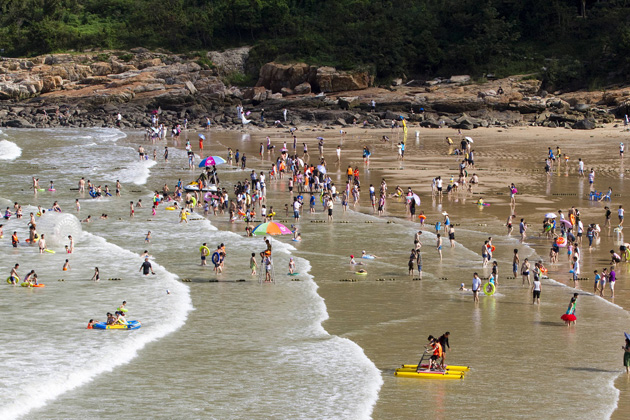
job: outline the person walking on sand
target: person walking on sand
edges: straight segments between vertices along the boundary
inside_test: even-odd
[[[518,192],[516,187],[514,183],[513,183],[509,186],[510,196],[510,201],[513,208],[515,205],[515,196],[517,193]]]

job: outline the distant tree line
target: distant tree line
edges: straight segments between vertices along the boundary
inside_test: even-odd
[[[5,56],[27,56],[72,50],[81,51],[90,48],[127,49],[140,46],[185,53],[246,45],[254,46],[250,60],[259,65],[269,60],[292,61],[331,65],[344,69],[368,68],[381,80],[396,77],[430,77],[466,73],[478,77],[490,73],[500,76],[524,72],[541,71],[551,87],[586,84],[594,87],[615,81],[623,81],[630,68],[630,0],[300,0],[0,0],[0,44]]]

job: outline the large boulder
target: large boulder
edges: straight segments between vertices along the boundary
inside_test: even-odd
[[[311,89],[311,84],[307,82],[305,82],[298,85],[293,89],[295,93],[299,95],[312,93],[311,92],[312,88]]]
[[[35,126],[23,118],[14,118],[16,119],[9,120],[5,122],[5,126],[9,127],[18,128],[35,128]]]
[[[211,51],[207,53],[207,57],[211,60],[218,75],[222,77],[235,73],[243,74],[246,72],[247,60],[248,60],[251,47],[246,46],[238,48],[229,49],[222,52],[216,51]]]
[[[596,123],[594,120],[590,119],[583,119],[574,124],[572,128],[577,129],[587,130],[591,130],[596,128]]]
[[[470,82],[471,78],[471,76],[467,75],[453,75],[455,76],[451,76],[449,80],[450,83],[460,83],[458,84],[466,83]]]
[[[321,92],[339,92],[366,89],[370,84],[370,75],[366,72],[347,72],[339,71],[332,67],[321,67],[317,69],[315,77],[315,88]]]
[[[348,110],[355,107],[359,106],[360,104],[359,98],[356,96],[352,96],[354,97],[339,97],[338,100],[338,104],[341,109]]]
[[[308,80],[311,72],[311,67],[305,63],[283,64],[272,62],[262,66],[259,73],[259,79],[256,86],[263,86],[275,93],[280,92],[282,88],[288,88],[292,89]]]
[[[61,77],[62,76],[47,76],[42,79],[43,84],[42,91],[44,93],[54,91],[58,89],[63,85],[63,81]]]
[[[105,76],[112,73],[112,66],[110,63],[104,62],[95,62],[90,65],[93,74],[97,76]]]

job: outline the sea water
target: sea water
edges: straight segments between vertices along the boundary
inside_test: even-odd
[[[607,418],[617,404],[618,393],[613,384],[620,371],[619,332],[629,321],[622,273],[615,306],[585,292],[578,302],[578,327],[566,328],[559,319],[572,295],[561,264],[549,270],[551,279],[543,281],[542,305],[531,305],[531,294],[518,278],[510,281],[512,248],[534,261],[548,252],[544,240],[533,238],[524,244],[507,237],[498,219],[507,208],[497,201],[481,212],[471,203],[434,200],[420,187],[424,208],[434,220],[446,207],[457,224],[455,249],[444,239],[442,263],[435,250],[436,233],[428,225],[423,231],[423,280],[414,280],[406,274],[406,263],[418,223],[398,217],[404,203],[389,200],[386,218],[376,218],[362,196],[362,205],[345,213],[335,206],[335,223],[309,223],[326,220],[320,205],[313,216],[304,213],[300,226],[304,239],[300,244],[285,238],[272,238],[276,283],[263,284],[249,274],[249,257],[265,249],[261,238],[244,238],[244,223],[228,223],[225,216],[205,218],[196,212],[186,225],[160,204],[155,217],[150,214],[152,191],[194,179],[199,170],[188,171],[184,142],[169,139],[169,164],[160,155],[167,142],[145,143],[139,134],[106,129],[5,131],[5,138],[23,151],[1,168],[0,203],[10,207],[15,200],[25,207],[25,219],[5,221],[0,267],[6,274],[17,261],[21,274],[35,268],[46,287],[34,290],[8,285],[0,300],[7,321],[0,331],[5,358],[0,371],[2,390],[17,397],[0,405],[0,417],[44,419],[87,418],[419,418],[531,418],[535,406],[537,416],[548,418],[596,418]],[[439,334],[449,329],[453,350],[447,362],[473,366],[464,381],[421,381],[395,377],[392,371],[402,363],[416,363],[428,334]],[[470,292],[458,292],[461,281],[469,288],[472,271],[488,274],[481,265],[480,244],[492,234],[500,267],[500,292],[474,306]],[[29,212],[50,207],[57,200],[65,212],[61,220],[41,218],[42,233],[52,234],[50,246],[57,254],[39,254],[35,247],[9,245],[10,231],[25,239]],[[225,156],[227,146],[247,152],[249,165],[258,171],[268,168],[271,160],[256,158],[263,134],[211,133],[204,152]],[[142,320],[143,328],[133,331],[85,331],[89,318],[101,319],[126,299],[130,319]],[[212,250],[222,242],[227,246],[226,272],[218,276],[199,264],[199,247],[205,241]],[[122,197],[86,198],[74,190],[81,176],[100,186],[123,182]],[[411,165],[430,168],[442,148],[425,140],[407,149]],[[269,200],[287,226],[292,223],[282,208],[290,200],[285,180],[268,182]],[[350,254],[359,255],[363,249],[380,258],[363,261],[369,276],[359,277],[348,263]],[[249,174],[226,165],[218,168],[226,189]],[[550,201],[519,206],[519,211],[529,217],[559,205]],[[373,144],[375,163],[391,152],[377,137],[361,137]],[[479,164],[494,164],[500,152],[480,144]],[[359,165],[361,143],[346,138],[350,164]],[[141,276],[141,252],[149,251],[156,275]],[[53,179],[57,192],[29,191],[31,176],[38,176],[43,188]],[[363,183],[378,185],[384,173],[363,168]],[[535,165],[518,146],[511,151],[521,168]],[[65,233],[78,237],[74,254],[63,254]],[[143,144],[150,157],[156,149],[157,162],[138,159],[137,145]],[[286,276],[289,257],[293,256],[300,276]],[[343,165],[331,171],[334,181],[343,186]],[[129,218],[129,201],[145,203]],[[100,283],[89,281],[97,265],[101,273]],[[563,177],[547,194],[565,189]],[[66,258],[70,259],[71,271],[60,271]],[[81,198],[81,213],[74,210],[74,198]],[[599,262],[595,254],[583,257],[588,263]],[[601,249],[615,240],[602,237]],[[533,186],[541,181],[532,176],[526,183]],[[92,214],[93,223],[78,223]]]
[[[189,178],[185,151],[169,149],[174,168],[158,168],[156,160],[139,160],[135,145],[116,129],[10,131],[9,137],[25,151],[2,169],[3,180],[0,195],[8,205],[16,200],[23,206],[25,218],[5,221],[0,270],[7,274],[14,263],[20,263],[20,276],[34,268],[45,288],[34,289],[8,285],[0,298],[5,326],[0,332],[5,357],[1,363],[1,390],[16,397],[0,404],[0,418],[79,418],[123,416],[140,418],[164,399],[163,393],[187,385],[159,415],[170,418],[201,411],[219,419],[235,416],[347,417],[369,417],[381,383],[380,373],[351,340],[329,335],[320,325],[328,316],[310,272],[309,261],[295,257],[301,281],[261,285],[247,271],[249,255],[264,246],[261,239],[244,238],[241,234],[221,231],[199,215],[191,215],[188,224],[180,224],[178,214],[159,207],[156,216],[151,216],[151,191],[182,177]],[[51,208],[54,200],[60,204],[64,213],[38,216],[38,231],[45,234],[53,254],[40,252],[22,241],[17,248],[12,248],[7,233],[15,231],[21,239],[28,237],[28,213]],[[228,248],[226,283],[208,284],[212,269],[198,267],[198,249],[203,241],[214,247],[224,241]],[[112,312],[126,299],[129,319],[140,319],[143,328],[132,331],[85,330],[88,319],[105,320],[106,311]],[[123,198],[107,197],[96,200],[76,192],[80,177],[112,190],[117,179],[123,184]],[[282,272],[295,248],[274,239],[276,269]],[[156,274],[145,277],[139,272],[143,250],[148,250]],[[39,177],[42,188],[54,181],[56,192],[29,190],[31,176]],[[169,361],[155,365],[155,356],[142,354],[148,344]],[[130,376],[132,361],[154,364],[149,368]],[[129,200],[146,203],[129,219]],[[67,234],[75,237],[75,252],[66,255]],[[176,349],[164,338],[179,329]],[[191,292],[204,297],[193,309]],[[100,282],[90,281],[96,266],[100,271]],[[73,199],[80,198],[81,212],[76,212]],[[89,403],[90,395],[98,395],[98,404]],[[72,269],[61,271],[66,257]],[[196,322],[186,321],[195,308]],[[91,214],[92,223],[79,222]],[[152,232],[151,242],[144,241],[148,231]],[[202,400],[191,389],[206,395]],[[192,281],[187,284],[179,281],[184,277]]]

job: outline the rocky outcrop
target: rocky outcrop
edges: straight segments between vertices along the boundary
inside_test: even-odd
[[[331,67],[319,67],[316,72],[314,83],[311,83],[316,92],[325,92],[323,93],[350,91],[366,89],[370,86],[370,75],[366,72],[347,72],[339,71]]]
[[[272,62],[266,64],[260,69],[258,82],[256,86],[263,87],[270,90],[274,93],[281,92],[282,89],[292,89],[298,94],[303,94],[313,92],[322,92],[326,93],[348,91],[365,89],[371,85],[371,80],[370,75],[366,72],[348,72],[340,71],[332,67],[320,67],[310,66],[304,63],[284,64]]]
[[[214,51],[207,52],[207,58],[211,60],[217,73],[217,76],[222,77],[228,76],[232,74],[245,74],[247,71],[247,65],[251,48],[251,47],[246,46],[238,48],[229,49],[222,52]]]

